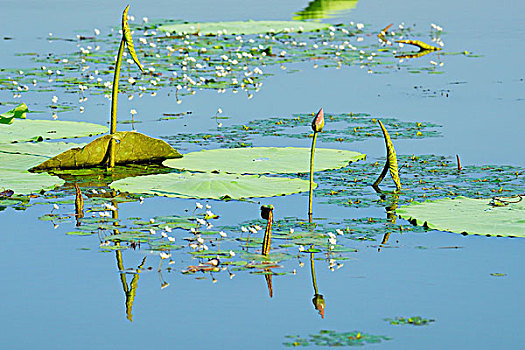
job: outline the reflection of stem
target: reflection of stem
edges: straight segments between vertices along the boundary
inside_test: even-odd
[[[310,160],[310,170],[309,191],[309,207],[308,212],[309,222],[312,222],[312,212],[313,190],[313,180],[314,164],[315,144],[316,144],[317,132],[314,132],[314,135],[312,141]]]
[[[313,286],[314,290],[314,294],[316,295],[318,294],[318,290],[317,286],[315,270],[314,261],[314,254],[310,252],[311,273]]]
[[[270,298],[274,297],[273,296],[273,292],[272,277],[272,273],[270,269],[265,269],[265,272],[267,272],[265,275],[265,280],[266,280],[269,293]]]
[[[313,288],[314,288],[314,296],[312,300],[313,303],[315,308],[319,313],[319,314],[324,320],[325,306],[325,301],[323,295],[319,294],[318,291],[316,279],[315,269],[314,262],[314,255],[312,252],[310,255],[311,272]]]
[[[117,123],[117,111],[118,89],[120,72],[123,52],[124,50],[125,40],[123,35],[120,44],[117,59],[115,66],[114,77],[112,89],[112,103],[111,108],[110,131],[110,135],[114,135],[116,133]],[[112,137],[109,144],[109,162],[108,167],[112,169],[115,165],[116,151],[116,140]]]
[[[129,289],[128,287],[124,270],[124,266],[122,256],[122,251],[118,250],[116,252],[117,265],[120,272],[120,276],[122,285],[126,298],[125,302],[127,319],[132,322],[133,320],[132,310],[134,299],[136,295],[136,292],[140,275],[140,270],[144,265],[146,261],[146,257],[145,256],[141,263],[137,268],[137,270],[130,284]]]

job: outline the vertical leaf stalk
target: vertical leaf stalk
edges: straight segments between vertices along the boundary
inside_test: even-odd
[[[313,221],[312,220],[312,213],[313,191],[313,182],[314,164],[315,144],[316,144],[317,132],[314,132],[314,134],[312,142],[310,160],[310,169],[309,190],[309,207],[308,212],[309,222]]]
[[[113,83],[112,90],[111,118],[110,121],[110,135],[114,135],[116,133],[117,123],[117,111],[118,93],[119,81],[121,66],[122,59],[125,43],[124,36],[121,40],[115,66]],[[112,137],[109,144],[109,161],[108,168],[112,168],[115,166],[116,150],[116,140]]]

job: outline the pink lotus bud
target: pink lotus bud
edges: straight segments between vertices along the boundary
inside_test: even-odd
[[[315,117],[312,123],[312,128],[314,132],[321,132],[324,126],[324,112],[322,108],[321,108]]]

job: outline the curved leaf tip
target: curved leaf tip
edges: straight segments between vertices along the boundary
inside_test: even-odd
[[[122,24],[123,38],[125,41],[129,52],[133,60],[137,65],[141,71],[142,72],[144,73],[144,70],[137,56],[134,46],[130,28],[129,29],[129,25],[127,21],[127,16],[129,8],[128,4],[123,13],[122,20]]]

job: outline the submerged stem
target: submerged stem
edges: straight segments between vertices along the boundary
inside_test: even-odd
[[[308,212],[309,222],[313,221],[312,220],[312,212],[313,190],[313,180],[314,164],[315,144],[316,144],[317,132],[314,132],[311,149],[310,164],[310,170],[309,191],[309,205]]]

